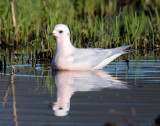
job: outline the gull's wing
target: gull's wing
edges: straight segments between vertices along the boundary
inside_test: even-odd
[[[76,49],[74,53],[73,51],[72,58],[72,63],[78,65],[83,65],[89,68],[93,68],[94,67],[101,63],[102,61],[112,56],[118,54],[122,54],[126,52],[124,51],[125,49],[130,47],[132,45],[126,45],[128,46],[117,47],[119,48],[107,49],[101,49],[97,48],[91,49],[93,48],[87,49]]]

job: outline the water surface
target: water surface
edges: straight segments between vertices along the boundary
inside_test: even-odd
[[[50,63],[45,62],[41,63],[36,61],[34,62],[26,55],[18,55],[15,61],[15,55],[13,54],[9,61],[9,56],[5,55],[6,63],[6,68],[5,70],[4,55],[1,56],[1,60],[3,64],[0,76],[0,125],[11,126],[63,126],[90,126],[101,126],[112,122],[117,123],[120,125],[128,125],[151,126],[160,113],[160,56],[158,52],[155,56],[154,51],[150,51],[138,58],[130,55],[137,55],[137,51],[129,55],[129,61],[129,62],[119,59],[105,67],[103,70],[91,71],[51,71]],[[10,69],[12,64],[15,69],[15,73]],[[29,59],[30,62],[26,61]]]

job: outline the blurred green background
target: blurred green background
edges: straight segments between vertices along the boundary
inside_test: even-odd
[[[11,11],[9,0],[0,0],[0,44],[5,47],[10,46],[26,48],[30,47],[33,52],[40,53],[46,53],[53,57],[55,45],[55,41],[53,37],[49,36],[49,33],[52,32],[53,28],[56,24],[61,23],[68,25],[71,31],[71,40],[75,47],[84,48],[90,47],[105,48],[109,48],[116,47],[129,44],[133,44],[133,48],[150,48],[154,49],[160,47],[160,0],[13,0],[15,10],[16,20],[17,26],[13,27]]]

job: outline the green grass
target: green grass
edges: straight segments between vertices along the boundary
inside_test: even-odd
[[[133,44],[134,48],[153,48],[160,47],[160,0],[125,0],[127,1],[119,0],[107,0],[107,2],[104,0],[24,0],[15,0],[14,3],[16,18],[17,22],[17,26],[15,29],[12,24],[11,9],[10,10],[9,0],[0,0],[0,40],[2,44],[13,46],[14,45],[26,47],[29,45],[32,48],[28,50],[32,53],[40,53],[44,56],[49,56],[53,57],[54,50],[55,46],[55,42],[54,38],[47,35],[52,31],[54,26],[59,23],[63,23],[68,25],[71,31],[71,40],[74,46],[82,48],[85,47],[89,47],[108,48],[117,47],[122,45]]]

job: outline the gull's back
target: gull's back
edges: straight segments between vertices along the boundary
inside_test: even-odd
[[[72,63],[78,66],[81,66],[82,68],[95,69],[101,69],[112,61],[119,56],[125,53],[125,51],[123,51],[131,46],[132,45],[126,45],[128,46],[117,47],[119,48],[107,49],[96,48],[84,49],[78,49],[78,48],[71,54],[73,61],[72,59]]]

